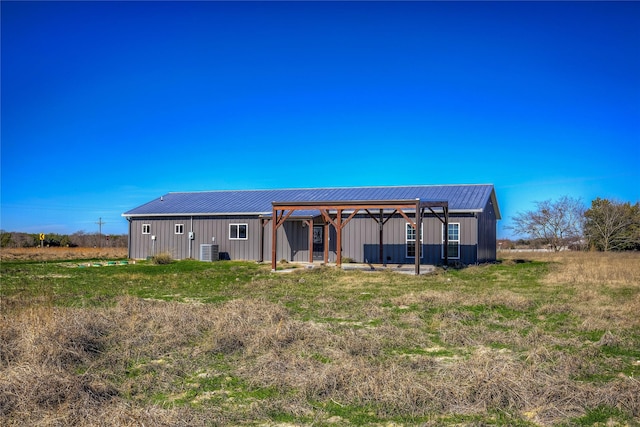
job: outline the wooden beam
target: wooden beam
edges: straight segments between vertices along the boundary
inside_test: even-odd
[[[383,225],[387,223],[398,211],[397,209],[393,209],[395,210],[383,221]]]
[[[282,210],[279,218],[277,221],[277,227],[281,226],[284,222],[284,221],[290,217],[295,210],[296,209],[292,209],[288,211],[286,215],[284,215],[284,209],[283,212]]]
[[[370,209],[364,209],[365,211],[368,215],[370,217],[377,222],[378,222],[378,219],[372,214],[371,213],[369,210]],[[382,209],[381,210],[382,212]]]
[[[378,223],[386,224],[398,211],[399,210],[395,209],[394,210],[385,220],[383,214],[383,209],[380,209],[379,218],[376,218],[368,209],[364,209],[371,218]]]
[[[411,225],[414,229],[416,228],[416,224],[414,222],[404,211],[400,210],[397,211],[411,224]]]
[[[441,217],[439,213],[435,212],[432,208],[433,207],[427,207],[435,217],[441,221],[444,224],[445,221],[443,217]],[[444,212],[443,213],[444,215]]]
[[[358,213],[359,209],[356,209],[348,216],[346,220],[344,220],[341,224],[341,228],[344,228],[351,219]]]
[[[296,209],[324,209],[326,210],[339,208],[343,210],[360,209],[371,209],[383,207],[390,208],[396,207],[411,208],[415,207],[415,200],[404,200],[402,201],[358,201],[336,202],[273,202],[274,206],[281,210]]]
[[[331,224],[335,226],[333,227],[336,227],[335,223],[331,217],[330,216],[327,210],[323,209],[320,209],[320,212],[323,217],[324,217],[325,221],[326,222]]]
[[[272,202],[272,204],[280,210],[299,209],[305,209],[330,210],[339,208],[343,210],[360,209],[389,208],[415,208],[417,204],[415,199],[407,199],[403,200],[363,200],[341,201],[314,201],[292,202]],[[448,207],[448,201],[423,201],[419,202],[419,207]]]
[[[424,201],[419,204],[423,207],[441,207],[443,208],[448,207],[448,201]]]

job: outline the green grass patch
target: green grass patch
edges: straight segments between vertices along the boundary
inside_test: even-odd
[[[603,405],[590,409],[582,417],[573,418],[571,423],[564,425],[591,426],[596,426],[601,425],[601,426],[615,425],[623,425],[633,420],[630,417],[617,408],[604,405]]]

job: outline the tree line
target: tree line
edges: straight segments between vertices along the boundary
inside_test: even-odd
[[[45,233],[44,240],[40,240],[40,233],[35,233],[13,232],[0,231],[0,247],[5,248],[20,248],[44,246],[51,247],[127,247],[128,243],[127,235],[116,235],[93,233],[87,233],[79,231],[69,235],[67,234]]]
[[[615,251],[640,250],[640,201],[634,204],[614,200],[597,198],[591,202],[591,207],[586,207],[580,199],[564,196],[556,200],[548,200],[535,203],[535,209],[517,213],[513,218],[513,225],[509,227],[516,234],[544,244],[554,251],[570,248],[574,248],[604,251]]]

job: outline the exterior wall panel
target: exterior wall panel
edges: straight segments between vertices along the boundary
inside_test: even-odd
[[[343,258],[347,257],[352,259],[356,262],[375,262],[369,254],[365,253],[365,247],[362,242],[377,243],[379,239],[377,222],[367,215],[356,215],[343,229],[342,238]]]
[[[357,262],[363,262],[380,263],[384,262],[410,264],[415,262],[415,258],[407,256],[406,231],[407,220],[400,215],[394,215],[383,227],[383,259],[380,258],[378,223],[366,215],[357,215],[347,225],[343,231],[343,256],[352,258]],[[443,223],[433,215],[428,215],[423,218],[422,226],[423,232],[421,263],[430,264],[441,264],[443,260],[442,244],[443,234]],[[460,223],[460,256],[458,260],[464,263],[476,263],[477,231],[477,222],[473,215],[464,215],[462,216],[450,216],[450,223]],[[408,216],[413,219],[412,215]]]
[[[158,253],[169,252],[175,259],[198,258],[201,244],[218,244],[219,252],[228,254],[230,259],[258,259],[260,244],[260,220],[256,217],[218,217],[193,217],[193,224],[194,240],[189,240],[189,231],[191,231],[191,217],[165,217],[135,218],[131,220],[130,230],[131,228],[129,256],[135,259],[144,259]],[[233,240],[229,238],[229,224],[247,224],[247,239]],[[175,234],[175,224],[184,224],[184,234]],[[150,234],[142,234],[142,224],[150,224]],[[154,242],[152,236],[156,237]],[[215,237],[215,242],[211,239]]]
[[[260,246],[262,241],[263,261],[271,261],[271,238],[272,220],[267,221],[263,228],[261,219],[257,215],[239,216],[201,216],[192,218],[187,216],[166,217],[132,218],[130,224],[130,258],[143,259],[161,252],[169,252],[176,259],[199,258],[201,244],[218,244],[220,254],[227,254],[231,260],[260,260]],[[383,259],[380,259],[378,223],[367,215],[358,214],[344,227],[342,235],[342,256],[351,258],[356,262],[412,264],[416,259],[407,256],[406,231],[406,219],[398,214],[388,220],[383,229]],[[493,209],[488,206],[485,214],[450,215],[449,222],[460,224],[460,262],[467,264],[495,260],[495,227],[496,221]],[[307,262],[309,258],[309,231],[305,221],[288,220],[278,229],[276,259],[297,262]],[[425,215],[422,225],[423,235],[421,263],[437,265],[443,263],[442,250],[443,226],[440,220],[432,215]],[[229,224],[247,224],[247,238],[242,240],[229,239]],[[329,242],[329,261],[334,262],[336,258],[336,231],[330,225]],[[175,235],[175,224],[184,224],[184,234]],[[142,234],[142,224],[150,224],[150,234]],[[191,242],[188,237],[192,223],[195,239]],[[152,234],[156,236],[155,243],[151,238]]]
[[[497,221],[492,201],[490,199],[482,213],[478,213],[478,262],[492,262],[497,259],[496,248],[497,230],[496,232]]]

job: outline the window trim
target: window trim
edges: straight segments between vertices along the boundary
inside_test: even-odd
[[[151,234],[151,224],[147,223],[143,223],[142,226],[142,234],[144,235]]]
[[[183,235],[184,233],[184,224],[180,223],[181,224],[174,224],[174,234],[179,235]]]
[[[457,225],[457,231],[458,239],[448,239],[449,246],[453,242],[457,244],[457,256],[449,256],[448,259],[461,259],[461,243],[460,245],[461,226],[459,222],[454,223],[448,223],[449,226],[453,225]],[[444,236],[445,228],[443,223],[441,229],[442,231],[441,256],[443,260],[445,256]]]
[[[413,231],[414,237],[413,239],[409,239],[409,230],[415,230],[409,222],[405,222],[405,258],[415,258],[415,231]],[[420,228],[421,234],[420,239],[420,243],[423,247],[424,243],[424,223]],[[409,256],[409,244],[411,241],[414,245],[414,254]],[[424,259],[424,250],[421,250],[420,259]]]
[[[229,240],[248,240],[248,223],[230,223],[229,226]],[[244,237],[240,237],[240,227],[244,225]],[[232,230],[235,227],[236,232],[234,237],[232,234]]]

